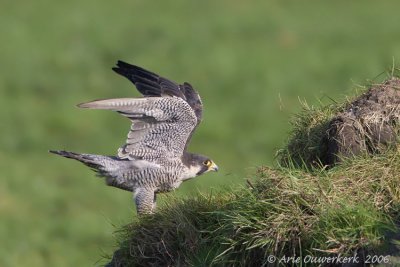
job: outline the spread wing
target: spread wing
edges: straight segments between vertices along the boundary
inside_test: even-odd
[[[196,126],[201,122],[202,118],[203,105],[199,93],[188,83],[178,84],[168,79],[161,77],[154,73],[137,66],[126,63],[122,61],[117,61],[117,67],[112,68],[114,71],[130,80],[136,87],[140,93],[146,97],[175,96],[181,98],[187,102],[195,114],[197,119]],[[187,144],[189,143],[190,137],[189,136]],[[191,132],[190,136],[194,133]],[[196,127],[192,130],[194,131]]]
[[[78,105],[80,107],[94,109],[103,109],[116,111],[130,119],[132,123],[126,142],[118,151],[118,157],[125,159],[150,159],[178,157],[182,156],[189,138],[193,130],[197,124],[197,118],[194,111],[188,103],[181,98],[174,96],[170,97],[125,98],[98,100]]]

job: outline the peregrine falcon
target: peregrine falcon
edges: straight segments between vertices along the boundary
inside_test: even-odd
[[[208,157],[198,154],[187,152],[188,143],[194,131],[201,121],[203,108],[200,96],[189,83],[178,84],[140,67],[123,62],[118,60],[117,66],[113,68],[115,72],[129,79],[143,96],[142,98],[121,98],[100,100],[79,104],[78,107],[92,109],[101,109],[115,111],[130,119],[132,124],[128,133],[126,143],[119,148],[116,156],[108,156],[76,153],[61,150],[49,152],[68,158],[78,160],[95,171],[99,176],[104,177],[107,185],[132,192],[136,206],[138,214],[148,214],[154,212],[156,204],[156,194],[173,190],[179,187],[182,182],[210,171],[218,171],[218,166]]]

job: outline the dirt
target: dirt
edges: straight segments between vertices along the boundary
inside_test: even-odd
[[[345,109],[332,119],[329,125],[326,137],[324,140],[327,150],[326,157],[320,160],[327,165],[331,165],[339,161],[344,157],[356,156],[365,153],[379,153],[386,149],[391,145],[396,142],[398,138],[400,113],[400,79],[393,78],[381,84],[374,85],[366,92],[349,104]]]

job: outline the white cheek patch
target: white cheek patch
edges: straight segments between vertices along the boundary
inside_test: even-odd
[[[182,180],[191,179],[189,178],[194,178],[201,169],[201,166],[191,166],[183,173],[182,178]]]

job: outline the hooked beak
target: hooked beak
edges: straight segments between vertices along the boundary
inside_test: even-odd
[[[218,167],[213,161],[211,165],[209,168],[210,172],[211,171],[217,172],[219,168]]]

